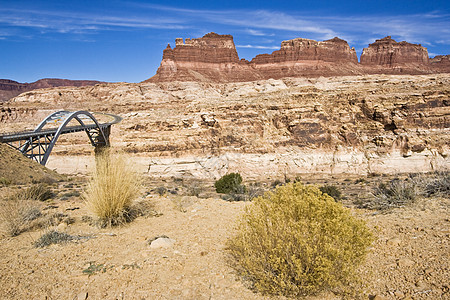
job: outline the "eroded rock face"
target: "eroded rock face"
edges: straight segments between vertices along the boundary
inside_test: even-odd
[[[298,38],[291,40],[281,42],[281,49],[273,52],[272,54],[264,54],[256,56],[250,63],[256,64],[278,63],[314,60],[319,60],[327,62],[358,63],[356,52],[354,48],[350,48],[347,42],[336,37],[332,39],[324,41],[317,41],[308,39]]]
[[[156,75],[148,81],[159,82],[176,80],[185,81],[209,81],[220,82],[249,81],[272,78],[276,79],[291,76],[324,76],[360,74],[356,53],[354,49],[349,47],[347,42],[336,37],[330,40],[320,42],[312,40],[299,38],[282,42],[281,49],[270,54],[257,55],[251,62],[239,58],[231,35],[219,35],[215,33],[210,33],[201,38],[183,41],[182,39],[176,39],[176,46],[173,50],[169,45],[163,52],[163,59]]]
[[[363,50],[360,64],[358,61],[355,49],[350,47],[347,42],[336,37],[329,40],[321,41],[299,38],[282,42],[280,49],[270,54],[264,54],[258,55],[250,61],[239,58],[231,35],[219,35],[215,33],[210,33],[201,38],[195,39],[176,39],[176,46],[173,50],[169,44],[163,53],[163,59],[156,75],[147,81],[152,82],[179,81],[232,82],[277,79],[288,77],[321,77],[372,74],[418,74],[441,73],[450,71],[450,64],[448,56],[438,56],[430,62],[427,49],[419,45],[406,42],[397,42],[389,36],[378,40]]]
[[[430,60],[431,67],[436,71],[442,73],[450,73],[450,55],[438,55],[431,59]]]
[[[368,73],[377,73],[377,68],[384,73],[396,73],[419,74],[431,73],[431,71],[427,49],[421,45],[413,44],[403,41],[398,43],[389,36],[385,37],[385,38],[377,40],[374,43],[370,44],[368,48],[364,48],[361,57],[361,65],[368,67],[372,67],[372,69],[368,69]]]
[[[4,79],[0,79],[0,102],[5,101],[18,95],[25,92],[37,89],[48,88],[63,86],[72,86],[76,87],[87,86],[91,86],[100,83],[99,81],[83,80],[73,80],[50,78],[42,79],[31,83],[20,83],[12,80]]]
[[[429,171],[450,167],[449,114],[450,76],[446,74],[431,75],[373,75],[320,78],[285,78],[281,80],[264,80],[249,82],[213,83],[198,82],[124,83],[99,84],[93,87],[64,87],[26,92],[8,102],[8,112],[17,112],[17,117],[7,116],[1,127],[17,131],[38,122],[52,111],[62,108],[116,113],[125,119],[113,127],[111,142],[114,146],[137,157],[143,172],[160,176],[190,176],[216,179],[228,172],[237,171],[249,178],[268,178],[285,174],[316,173],[353,173],[357,174]],[[84,155],[93,149],[85,135],[68,136],[66,141],[60,140],[51,156],[64,158],[68,155]],[[87,165],[80,159],[80,169]]]
[[[209,33],[201,38],[193,39],[187,39],[184,41],[180,38],[176,38],[176,46],[173,50],[169,44],[163,52],[163,59],[156,75],[149,81],[165,81],[178,80],[185,81],[189,80],[200,81],[206,81],[210,80],[219,81],[241,81],[247,78],[253,79],[250,72],[245,68],[240,67],[240,61],[231,35],[219,35],[215,33]]]

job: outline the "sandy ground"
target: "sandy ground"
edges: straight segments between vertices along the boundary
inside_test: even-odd
[[[46,214],[63,213],[74,219],[74,223],[69,225],[59,224],[57,229],[82,238],[73,242],[36,249],[33,244],[40,236],[54,227],[49,227],[23,233],[16,237],[0,237],[0,299],[90,299],[284,299],[280,297],[265,297],[246,288],[227,263],[225,247],[226,240],[232,236],[236,219],[249,202],[229,202],[203,194],[202,198],[170,194],[160,196],[153,192],[141,200],[152,204],[156,215],[141,217],[122,227],[101,229],[83,221],[90,213],[80,198],[75,196],[63,201],[59,195],[50,202],[42,203]],[[361,299],[411,299],[450,299],[449,288],[449,246],[450,226],[448,198],[428,198],[420,200],[412,206],[393,210],[387,213],[367,210],[354,209],[354,213],[365,219],[377,236],[366,263],[362,268],[362,279],[365,284],[361,290]],[[176,242],[167,248],[150,248],[149,241],[160,236],[167,236]],[[312,299],[341,299],[329,291]],[[68,185],[60,183],[60,189]],[[80,188],[81,184],[73,188]]]

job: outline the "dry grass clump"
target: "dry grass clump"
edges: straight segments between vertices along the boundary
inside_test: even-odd
[[[13,199],[8,199],[0,202],[0,221],[1,221],[4,233],[9,236],[16,236],[34,226],[31,224],[42,215],[41,212],[40,205],[33,200]]]
[[[129,164],[127,164],[126,159],[123,155],[110,153],[109,151],[106,151],[96,157],[96,169],[91,178],[83,195],[83,197],[91,210],[99,219],[102,226],[108,226],[117,225],[126,222],[134,199],[138,198],[141,188],[141,179]]]
[[[237,235],[228,241],[228,249],[232,258],[232,264],[242,278],[254,289],[265,294],[292,296],[308,295],[327,290],[346,293],[356,277],[356,270],[364,258],[368,247],[373,240],[372,234],[363,221],[355,218],[350,211],[315,187],[305,186],[300,183],[289,183],[261,197],[255,198],[250,206],[248,206],[237,227]]]
[[[387,183],[381,183],[375,188],[374,193],[377,200],[377,208],[383,210],[398,207],[402,207],[414,203],[418,197],[421,189],[419,184],[417,184],[417,181],[408,180],[404,180],[394,179]]]

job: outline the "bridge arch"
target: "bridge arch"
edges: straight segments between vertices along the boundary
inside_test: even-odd
[[[99,123],[91,112],[81,110],[73,112],[62,110],[50,114],[42,121],[36,127],[33,131],[28,131],[12,133],[7,133],[0,136],[0,142],[5,143],[18,150],[26,156],[38,162],[43,165],[45,165],[53,148],[61,134],[85,131],[92,145],[96,148],[96,152],[103,147],[109,146],[109,138],[112,125],[118,123],[123,119],[119,116],[105,113],[101,113],[114,119],[111,122]],[[55,120],[55,126],[59,121],[63,121],[58,127],[46,128],[45,125],[53,123]],[[74,118],[80,125],[68,125]],[[87,124],[83,121],[88,120]]]
[[[58,128],[56,132],[46,150],[41,162],[42,165],[45,165],[53,148],[62,132],[70,122],[70,121],[74,119],[78,121],[81,126],[85,127],[84,131],[85,131],[88,136],[90,140],[92,145],[96,147],[99,146],[109,146],[109,133],[107,137],[104,131],[100,126],[98,122],[90,112],[84,111],[77,111],[69,114],[62,124]],[[85,124],[78,116],[83,115],[88,117],[95,123],[96,127],[98,136],[94,137],[92,131],[87,129]],[[49,119],[53,114],[46,118]],[[38,129],[41,130],[43,126]]]

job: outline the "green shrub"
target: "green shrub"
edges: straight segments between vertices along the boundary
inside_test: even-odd
[[[341,199],[342,198],[342,194],[340,190],[337,186],[333,185],[324,185],[319,188],[321,192],[327,194],[337,201]]]
[[[226,194],[230,193],[235,192],[240,189],[241,189],[242,178],[240,174],[238,173],[231,173],[221,177],[220,179],[215,182],[215,188],[217,193],[221,193]]]
[[[305,186],[300,183],[290,183],[253,200],[252,205],[248,206],[237,227],[237,235],[228,240],[228,250],[231,256],[233,266],[241,277],[249,283],[252,288],[264,294],[291,296],[306,295],[329,289],[342,291],[349,287],[351,282],[356,279],[356,269],[364,259],[367,249],[374,238],[364,222],[353,217],[350,211],[315,187]]]

